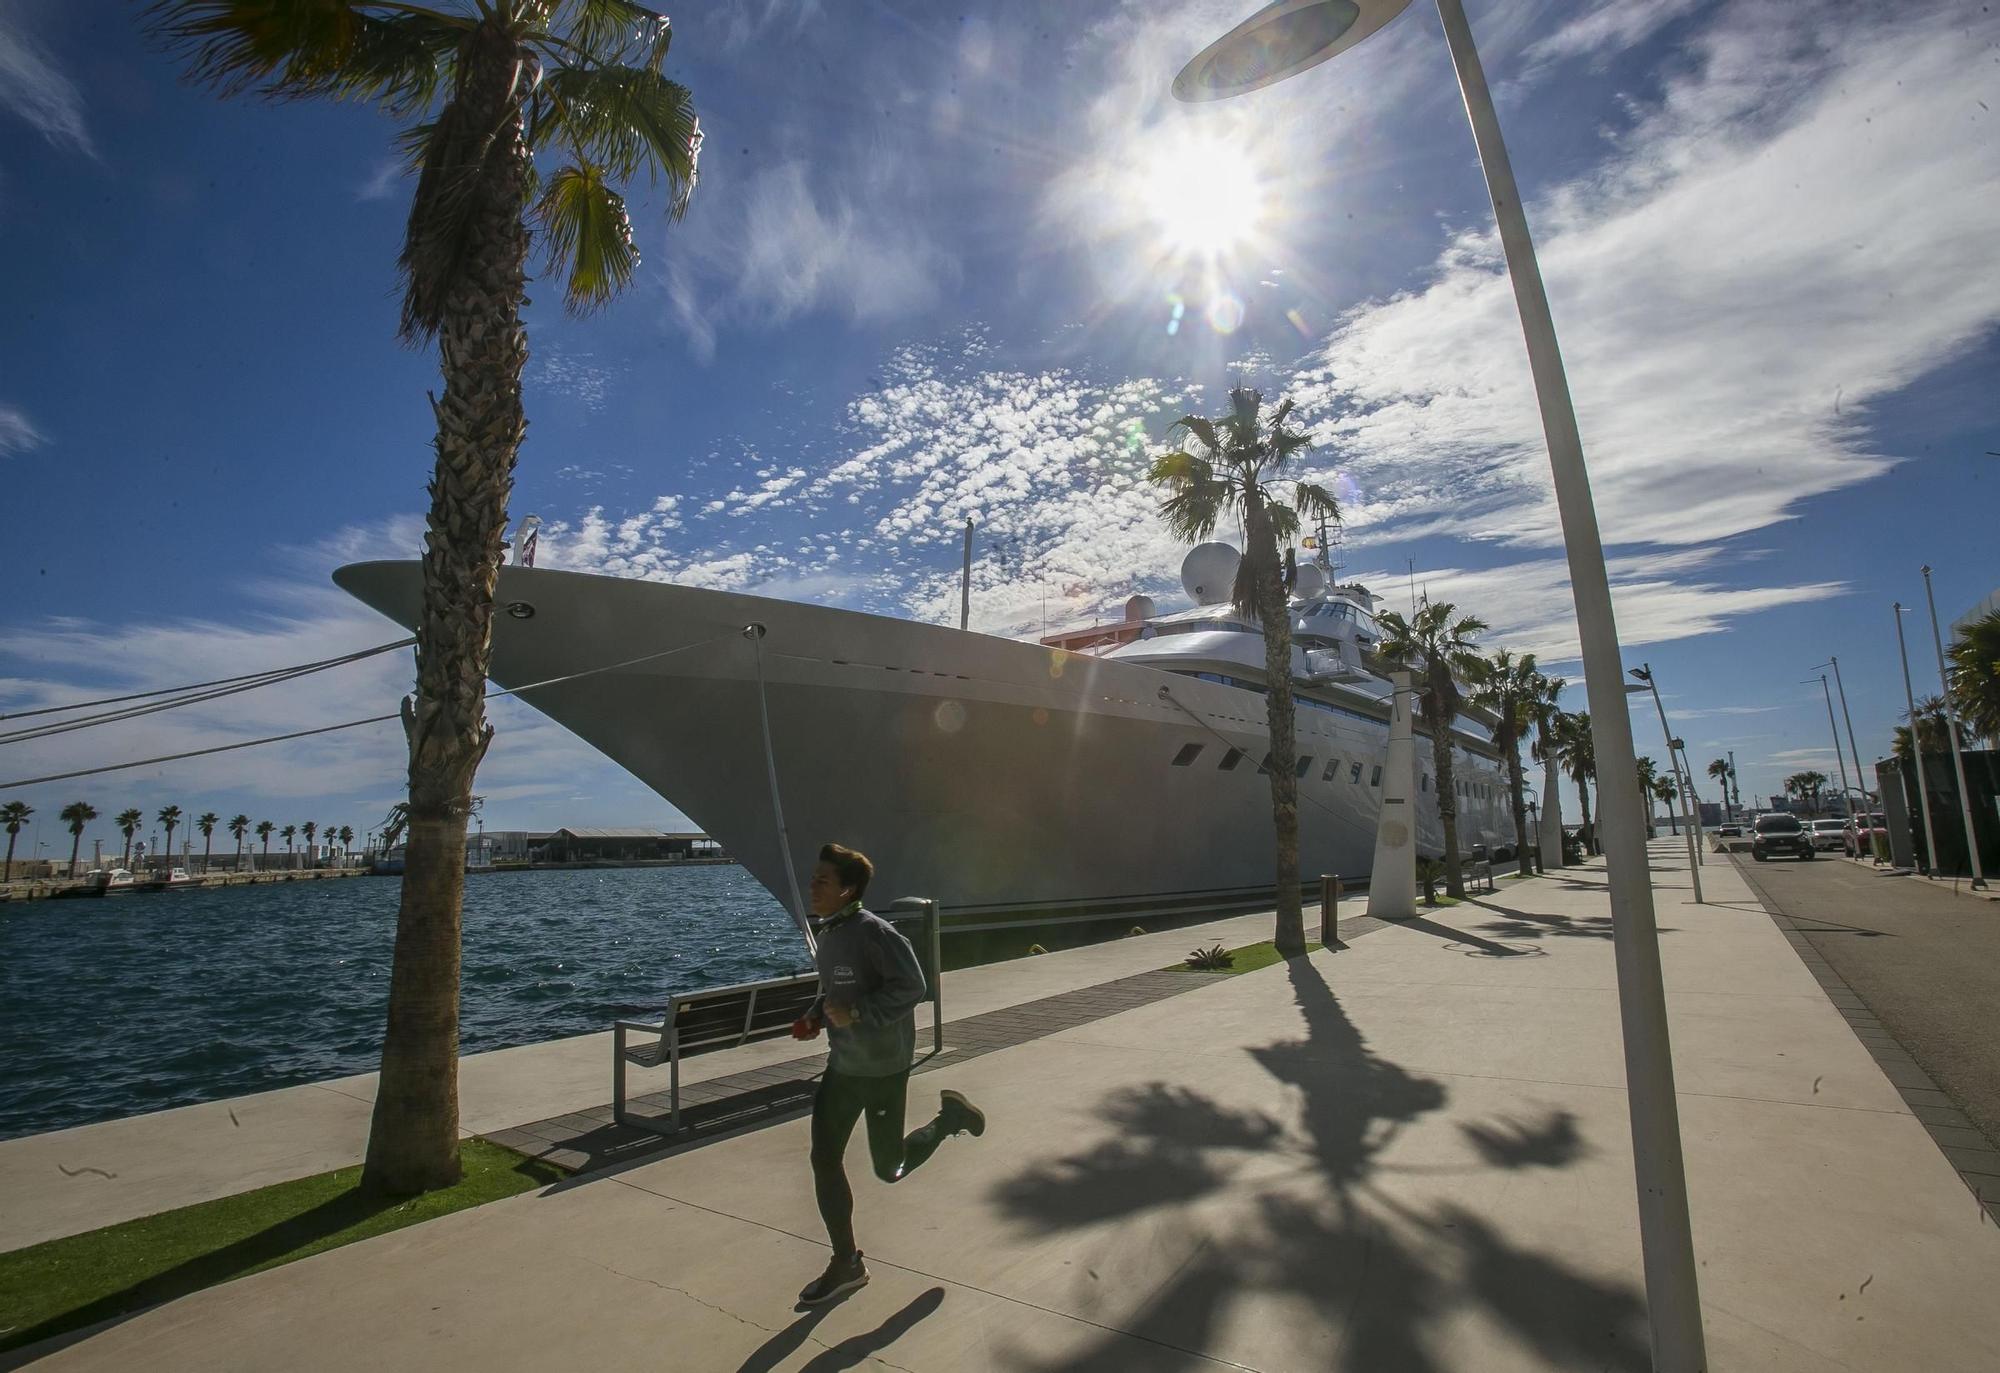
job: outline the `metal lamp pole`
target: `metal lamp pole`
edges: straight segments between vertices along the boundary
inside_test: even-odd
[[[1928,854],[1928,875],[1935,876],[1938,870],[1937,851],[1934,822],[1929,811],[1927,787],[1919,724],[1913,695],[1901,615],[1911,609],[1896,602],[1893,606],[1901,666],[1905,685],[1912,754],[1917,780],[1921,817],[1921,826]]]
[[[1986,885],[1980,860],[1968,786],[1959,741],[1957,714],[1953,702],[1938,625],[1931,579],[1931,568],[1926,564],[1921,569],[1925,585],[1952,755],[1972,876],[1972,887],[1982,888]],[[1912,725],[1914,745],[1916,724],[1913,719]]]
[[[1519,193],[1487,83],[1460,0],[1436,0],[1492,202],[1521,321],[1549,454],[1576,610],[1599,770],[1599,801],[1614,927],[1615,957],[1654,1367],[1662,1373],[1697,1373],[1707,1362],[1690,1222],[1662,974],[1632,734],[1623,692],[1621,651],[1589,476],[1553,322]],[[1200,53],[1176,76],[1174,94],[1185,101],[1238,95],[1291,76],[1363,40],[1402,12],[1409,0],[1274,0]]]
[[[1675,741],[1665,714],[1662,700],[1648,663],[1628,671],[1645,684],[1652,691],[1676,783],[1680,788],[1689,811],[1690,827],[1684,832],[1688,851],[1694,899],[1697,904],[1703,903],[1698,857],[1699,851],[1694,818],[1696,811],[1691,785],[1684,772],[1681,759],[1675,748]]]
[[[1852,728],[1851,717],[1844,693],[1844,686],[1838,666],[1837,657],[1830,657],[1828,664],[1821,666],[1832,666],[1834,673],[1834,685],[1840,700],[1842,718],[1845,722],[1849,749],[1856,766],[1855,785],[1860,792],[1865,809],[1870,795],[1866,785],[1866,778]],[[1839,735],[1836,731],[1836,746],[1838,750]]]
[[[1839,730],[1833,709],[1831,692],[1825,673],[1819,673],[1817,679],[1823,688],[1829,717],[1829,725],[1835,747],[1836,760],[1841,779],[1841,793],[1844,799],[1850,788],[1847,778],[1845,756],[1841,749]],[[1802,684],[1809,684],[1813,679],[1802,679]]]

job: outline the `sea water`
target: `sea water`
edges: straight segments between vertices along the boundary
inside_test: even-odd
[[[400,882],[392,878],[356,878],[8,904],[0,908],[0,1139],[375,1070],[379,1065]],[[463,936],[461,1052],[474,1053],[606,1030],[614,1019],[657,1015],[670,993],[807,970],[805,946],[786,912],[741,867],[700,864],[682,868],[596,869],[479,874],[467,878]]]

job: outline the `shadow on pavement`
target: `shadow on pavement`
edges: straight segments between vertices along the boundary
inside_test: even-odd
[[[829,1345],[801,1367],[800,1373],[834,1373],[868,1363],[942,1306],[946,1293],[942,1287],[933,1287],[920,1294],[874,1329]],[[778,1367],[810,1339],[813,1331],[840,1303],[833,1303],[811,1310],[765,1342],[740,1365],[736,1373],[766,1373]]]
[[[1514,1246],[1487,1218],[1454,1203],[1414,1209],[1373,1183],[1381,1157],[1405,1125],[1446,1105],[1445,1086],[1373,1054],[1312,961],[1301,957],[1285,965],[1305,1035],[1248,1050],[1253,1061],[1302,1100],[1299,1133],[1260,1113],[1232,1111],[1189,1089],[1155,1083],[1110,1093],[1101,1107],[1116,1129],[1113,1139],[1065,1158],[1037,1164],[997,1187],[993,1199],[1013,1222],[1042,1235],[1184,1206],[1227,1186],[1264,1189],[1255,1206],[1226,1232],[1200,1235],[1187,1260],[1158,1286],[1137,1295],[1134,1310],[1095,1317],[1114,1328],[1052,1362],[1007,1350],[1012,1367],[1121,1372],[1134,1366],[1134,1338],[1215,1357],[1228,1314],[1240,1301],[1316,1313],[1324,1339],[1311,1353],[1313,1366],[1364,1373],[1443,1373],[1445,1353],[1430,1346],[1454,1312],[1471,1307],[1536,1352],[1548,1368],[1644,1371],[1650,1364],[1643,1300],[1630,1284],[1601,1281],[1555,1257]],[[1559,1112],[1538,1123],[1515,1120],[1460,1126],[1488,1166],[1495,1171],[1565,1167],[1590,1152],[1573,1116]],[[1307,1193],[1301,1194],[1296,1170],[1268,1183],[1235,1181],[1247,1157],[1293,1154],[1306,1164]]]
[[[1611,916],[1592,916],[1576,918],[1523,911],[1488,900],[1469,898],[1467,903],[1507,918],[1480,925],[1481,929],[1498,938],[1538,939],[1554,937],[1612,939],[1616,930]],[[1677,933],[1677,927],[1656,925],[1658,933]]]

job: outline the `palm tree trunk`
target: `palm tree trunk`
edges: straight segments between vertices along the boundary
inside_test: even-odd
[[[1533,871],[1529,847],[1524,790],[1525,786],[1524,770],[1519,753],[1519,737],[1510,740],[1506,750],[1509,775],[1510,794],[1517,844],[1518,871],[1523,877],[1531,876]]]
[[[124,855],[120,865],[127,868],[130,867],[133,833],[128,830],[125,834]]]
[[[11,881],[11,869],[17,838],[17,831],[10,831],[8,837],[8,843],[4,867],[4,877],[0,877],[0,881]]]
[[[1262,543],[1268,556],[1263,565],[1273,571],[1259,583],[1257,598],[1266,652],[1267,712],[1270,740],[1270,781],[1275,841],[1276,911],[1274,945],[1281,958],[1303,957],[1305,941],[1299,880],[1298,785],[1296,762],[1295,707],[1290,689],[1291,649],[1289,610],[1284,588],[1276,573],[1280,565],[1273,534],[1259,512],[1254,512],[1246,530],[1247,539]]]
[[[82,830],[73,831],[73,842],[72,855],[68,871],[68,876],[73,879],[76,875]]]
[[[1431,730],[1439,812],[1444,838],[1445,880],[1447,895],[1463,901],[1465,893],[1456,825],[1456,798],[1450,740],[1451,710],[1449,669],[1434,665],[1430,668],[1431,688],[1425,699]]]
[[[1583,854],[1586,858],[1594,852],[1593,831],[1588,784],[1582,777],[1576,777],[1575,781],[1579,795],[1580,821],[1580,840]]]
[[[382,1064],[363,1177],[364,1186],[391,1194],[410,1194],[458,1181],[458,1057],[461,925],[466,836],[474,775],[491,738],[482,702],[489,661],[492,607],[513,468],[525,427],[520,385],[528,350],[519,312],[524,299],[528,237],[522,222],[529,170],[519,102],[520,52],[502,29],[482,24],[459,96],[460,116],[498,131],[486,153],[468,228],[467,266],[445,297],[439,347],[444,396],[434,404],[438,427],[417,650],[417,694],[404,711],[410,749],[408,829]]]

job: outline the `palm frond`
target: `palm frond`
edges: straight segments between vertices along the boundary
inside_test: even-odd
[[[1295,485],[1292,503],[1303,519],[1316,522],[1322,518],[1332,522],[1339,522],[1342,518],[1337,501],[1331,493],[1315,483],[1300,482]]]
[[[647,70],[658,70],[667,54],[672,37],[671,23],[665,15],[630,0],[564,0],[551,17],[547,33],[562,35],[564,49],[610,65],[636,61]]]
[[[543,237],[550,273],[566,275],[565,304],[573,311],[582,313],[602,306],[628,284],[639,261],[624,200],[606,181],[604,168],[586,163],[566,165],[549,177],[533,212]]]
[[[1260,391],[1245,387],[1237,387],[1230,390],[1231,419],[1240,430],[1246,431],[1254,438],[1257,430],[1262,398]]]
[[[689,90],[648,68],[607,66],[588,68],[560,68],[548,74],[533,100],[529,123],[530,145],[541,147],[554,140],[565,144],[575,159],[602,167],[611,179],[625,181],[644,171],[655,185],[663,175],[672,191],[668,214],[677,220],[684,213],[695,188],[702,137]]]
[[[1148,481],[1157,484],[1176,484],[1184,482],[1204,482],[1213,480],[1213,466],[1207,459],[1184,451],[1178,450],[1158,456],[1148,471]]]
[[[186,59],[188,77],[229,97],[254,90],[279,99],[315,96],[378,101],[402,115],[429,105],[455,66],[476,21],[470,17],[401,4],[390,6],[353,0],[160,0],[147,9],[146,29],[155,40]]]
[[[1191,434],[1201,442],[1211,456],[1220,455],[1225,451],[1225,445],[1218,434],[1213,422],[1203,417],[1190,415],[1181,417],[1173,427]]]

